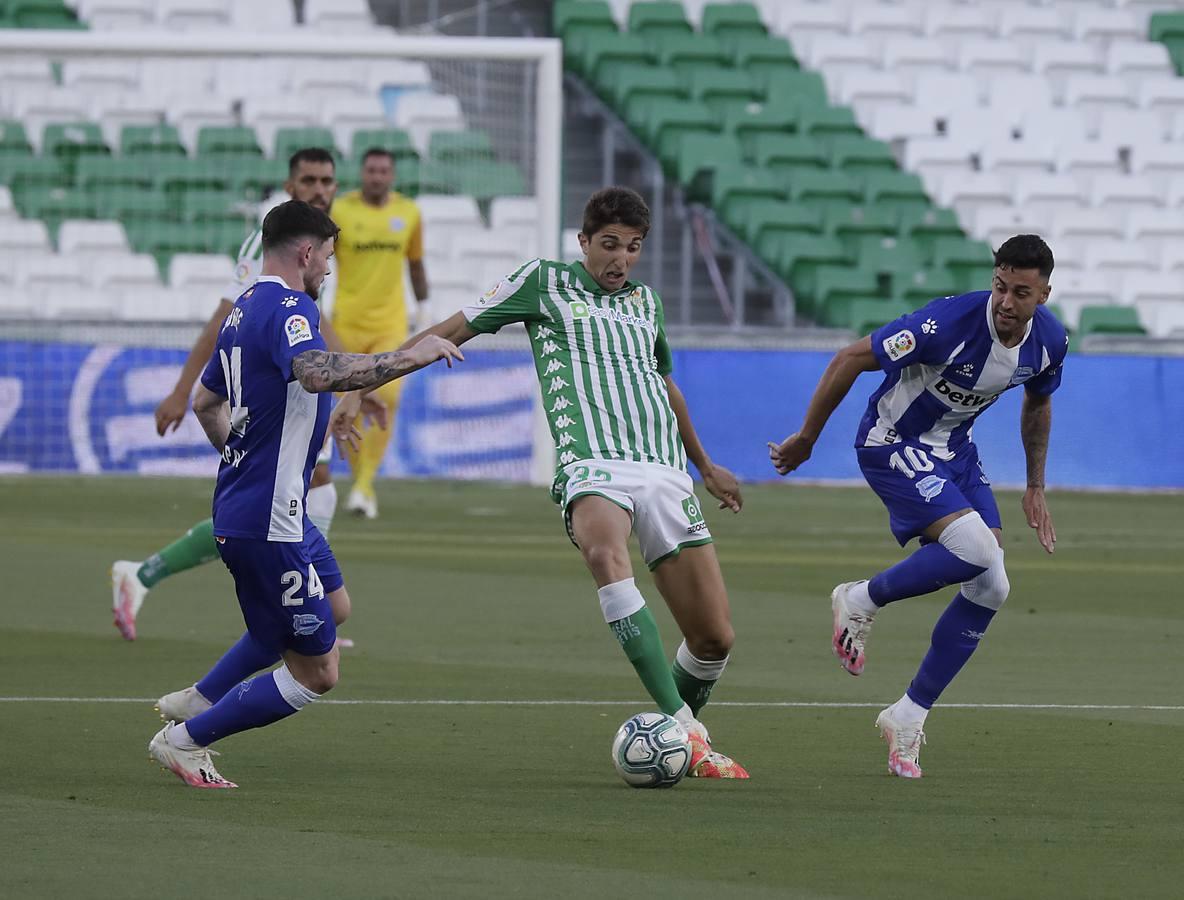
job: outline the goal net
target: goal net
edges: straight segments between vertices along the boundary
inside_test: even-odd
[[[561,72],[558,44],[550,40],[380,36],[287,36],[278,41],[241,33],[72,33],[0,30],[0,354],[0,470],[210,474],[218,463],[192,415],[163,440],[155,434],[153,410],[174,385],[189,348],[231,284],[235,255],[270,206],[283,200],[290,154],[305,147],[325,147],[336,160],[337,195],[359,188],[361,155],[373,146],[390,150],[396,161],[395,190],[416,199],[422,216],[431,318],[442,319],[477,297],[528,258],[558,254]],[[382,475],[543,480],[550,468],[550,442],[538,424],[537,394],[524,334],[475,340],[463,366],[451,371],[428,370],[408,379]]]

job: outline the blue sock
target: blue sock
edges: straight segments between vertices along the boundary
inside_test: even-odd
[[[985,568],[965,561],[956,556],[940,543],[933,542],[924,545],[898,564],[872,577],[868,584],[868,591],[873,603],[880,607],[900,599],[927,594],[949,585],[965,582],[984,572]]]
[[[942,614],[932,632],[931,645],[907,691],[908,696],[915,702],[926,709],[930,708],[972,655],[995,614],[996,611],[974,604],[959,593]]]
[[[279,661],[280,655],[263,647],[246,631],[241,638],[230,648],[214,666],[196,685],[197,690],[212,703],[217,703],[234,687],[258,671],[271,667]]]
[[[207,746],[215,741],[235,733],[268,725],[293,714],[299,710],[285,699],[277,686],[274,672],[270,672],[241,683],[237,690],[230,690],[211,708],[186,722],[186,728],[193,741],[201,746]]]

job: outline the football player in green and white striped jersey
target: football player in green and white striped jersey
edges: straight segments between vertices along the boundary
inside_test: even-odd
[[[595,578],[603,615],[660,711],[679,719],[692,736],[692,774],[702,777],[747,778],[743,767],[709,748],[706,731],[696,718],[727,663],[734,637],[726,591],[709,531],[687,470],[688,456],[721,506],[739,512],[743,498],[733,473],[713,463],[697,437],[683,396],[671,376],[673,366],[660,298],[647,286],[627,279],[639,256],[651,220],[644,200],[632,190],[616,187],[596,192],[586,206],[580,240],[585,260],[569,264],[537,259],[523,265],[471,305],[428,330],[459,345],[481,333],[491,333],[510,323],[525,322],[559,463],[551,494],[562,508],[569,533]],[[667,662],[653,617],[635,583],[627,545],[631,533],[636,532],[643,557],[684,636],[672,668]]]

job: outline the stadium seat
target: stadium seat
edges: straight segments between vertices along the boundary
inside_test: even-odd
[[[1123,77],[1136,91],[1142,82],[1147,79],[1171,78],[1174,74],[1170,56],[1162,44],[1141,40],[1136,41],[1117,41],[1108,45],[1104,52],[1106,73]]]
[[[116,255],[131,252],[122,224],[116,221],[67,220],[62,223],[58,231],[57,244],[60,253],[78,258],[92,258],[98,255]]]
[[[481,218],[476,203],[472,197],[434,195],[425,194],[418,197],[417,202],[425,225],[434,229],[455,226],[476,226],[481,224]]]
[[[836,99],[843,103],[861,108],[874,108],[881,105],[900,106],[909,102],[913,96],[905,77],[894,70],[882,72],[858,71],[846,72],[836,78],[837,88]]]
[[[281,128],[276,131],[273,155],[275,159],[286,161],[298,150],[309,148],[319,148],[327,150],[339,159],[341,155],[335,144],[333,133],[329,129],[320,127],[309,128]]]
[[[959,49],[957,58],[960,71],[966,75],[978,79],[985,79],[997,74],[1008,72],[1023,74],[1030,73],[1029,54],[1020,44],[998,40],[981,40],[973,39],[963,42]]]
[[[847,246],[853,248],[858,247],[862,239],[868,236],[892,236],[896,235],[899,212],[893,205],[850,205],[843,203],[826,204],[823,210],[823,225],[825,233],[837,237]]]
[[[1125,232],[1122,236],[1154,252],[1162,257],[1163,251],[1167,246],[1184,246],[1184,215],[1176,211],[1168,209],[1134,209],[1127,214]]]
[[[707,4],[703,9],[699,27],[703,33],[720,39],[727,43],[749,38],[764,38],[767,34],[767,29],[756,6],[745,2],[729,3],[718,2]]]
[[[1131,91],[1125,80],[1118,76],[1106,75],[1071,75],[1066,78],[1064,88],[1064,104],[1084,114],[1089,121],[1096,121],[1105,109],[1133,109],[1135,102]]]
[[[78,259],[58,254],[30,254],[18,258],[13,265],[13,284],[17,288],[42,299],[38,302],[44,303],[57,294],[62,293],[78,295],[86,293],[90,281],[89,274]]]
[[[640,63],[657,63],[657,56],[650,44],[640,36],[632,34],[611,34],[591,33],[582,40],[577,64],[578,70],[593,86],[603,78],[602,71],[619,64]]]
[[[919,177],[913,173],[894,171],[868,171],[865,176],[865,197],[868,204],[873,205],[883,203],[898,211],[913,209],[922,210],[929,208],[931,203]]]
[[[14,27],[36,29],[61,29],[84,30],[86,26],[77,19],[73,10],[66,7],[64,3],[59,3],[52,0],[10,0],[7,12],[10,22]]]
[[[182,322],[193,318],[189,305],[184,299],[173,295],[162,287],[139,287],[116,292],[117,314],[121,320],[135,322]]]
[[[8,217],[0,220],[0,245],[17,255],[52,253],[48,230],[44,222],[35,220],[26,220]]]
[[[683,5],[679,2],[660,2],[635,2],[629,7],[628,26],[629,31],[651,40],[662,40],[669,36],[678,36],[692,34],[693,29],[686,17]]]
[[[1074,36],[1077,40],[1099,44],[1104,46],[1116,41],[1130,41],[1144,39],[1145,33],[1138,16],[1127,10],[1111,9],[1101,9],[1084,7],[1074,15],[1073,24]]]
[[[1159,143],[1141,142],[1130,149],[1130,171],[1134,174],[1146,178],[1161,190],[1166,190],[1173,179],[1184,176],[1184,152],[1179,143]]]
[[[53,233],[64,219],[82,219],[93,218],[95,214],[94,201],[89,193],[68,187],[49,187],[37,185],[14,189],[13,198],[16,206],[26,218],[42,219]]]
[[[1052,213],[1048,232],[1053,243],[1054,257],[1056,249],[1055,242],[1061,239],[1074,242],[1096,240],[1122,240],[1125,236],[1122,222],[1115,216],[1104,210],[1096,209],[1065,208]]]
[[[254,220],[255,216],[254,204],[247,205],[244,201],[242,193],[238,191],[204,190],[186,190],[181,198],[180,207],[181,218],[188,222],[240,221],[245,219]]]
[[[950,270],[931,268],[916,271],[909,278],[900,280],[903,283],[894,283],[894,299],[908,304],[915,308],[936,298],[958,294],[962,291],[959,281]]]
[[[1146,335],[1146,330],[1140,322],[1136,311],[1131,307],[1110,306],[1088,306],[1081,309],[1076,333],[1073,337],[1077,340],[1093,335]]]
[[[413,143],[423,154],[426,150],[431,133],[439,131],[456,131],[463,130],[465,123],[458,98],[454,95],[445,95],[426,92],[409,92],[399,96],[395,111],[395,126],[406,131],[411,135]]]
[[[795,202],[810,203],[823,203],[840,201],[854,206],[864,201],[864,181],[845,172],[834,170],[817,170],[810,168],[789,170],[783,174],[782,179],[789,189],[791,197]]]
[[[13,204],[11,192],[7,186],[0,185],[0,220],[18,217]]]
[[[764,92],[758,87],[753,78],[748,72],[727,68],[706,66],[692,70],[689,74],[690,94],[693,99],[715,110],[725,103],[739,101],[759,101],[764,99]]]
[[[96,213],[100,217],[120,220],[128,228],[138,225],[145,227],[153,227],[156,223],[172,219],[174,214],[167,197],[161,192],[151,189],[130,189],[124,185],[106,190],[97,190],[92,192]]]
[[[743,217],[736,214],[735,209],[755,200],[770,200],[779,201],[788,199],[786,189],[781,179],[774,174],[749,166],[719,167],[714,174],[712,205],[725,221],[730,223],[743,221]]]
[[[552,31],[564,40],[565,45],[573,39],[577,32],[587,33],[594,32],[613,34],[617,32],[617,26],[608,3],[602,0],[557,0],[552,9]]]
[[[880,52],[872,41],[863,37],[819,35],[809,42],[806,58],[811,68],[822,70],[829,75],[854,71],[875,71],[880,69]]]
[[[205,126],[198,131],[197,153],[199,157],[205,157],[222,154],[231,154],[239,156],[249,155],[262,156],[263,152],[254,130],[245,126]]]
[[[177,129],[183,144],[190,153],[197,153],[197,134],[201,128],[211,126],[232,127],[236,125],[236,117],[232,112],[230,102],[223,98],[205,93],[185,93],[166,96],[164,100],[169,110],[169,120]]]
[[[848,10],[840,4],[820,3],[776,3],[773,8],[778,12],[777,26],[781,33],[790,35],[796,47],[802,48],[810,46],[816,39],[821,38],[846,35],[848,31]]]
[[[798,71],[799,63],[789,43],[785,38],[773,36],[759,37],[719,37],[730,50],[734,66],[753,75],[759,82],[767,87],[781,79]]]
[[[0,156],[0,183],[7,183],[14,193],[23,187],[36,185],[43,186],[55,186],[68,182],[68,171],[63,160],[50,156],[35,157],[22,154],[8,156]]]
[[[618,109],[626,112],[633,105],[640,105],[639,101],[651,99],[656,97],[674,100],[686,99],[691,95],[687,81],[671,70],[660,66],[623,64],[607,70],[605,80],[597,86],[602,88],[606,97],[614,101]]]
[[[767,98],[770,105],[781,108],[801,109],[828,105],[828,96],[825,81],[819,73],[803,70],[798,70],[780,75],[766,85]]]
[[[1098,207],[1106,206],[1115,211],[1122,211],[1143,207],[1158,207],[1162,205],[1163,193],[1149,180],[1137,176],[1123,175],[1099,175],[1092,179],[1089,198],[1092,205]]]
[[[1073,37],[1071,20],[1058,9],[1023,6],[1007,6],[1001,10],[998,21],[998,33],[1001,38],[1006,39],[1025,50],[1051,44],[1067,43]]]
[[[233,25],[237,31],[260,32],[295,28],[294,7],[290,0],[252,0],[248,3],[239,2],[232,4],[231,9]],[[111,0],[95,0],[95,2],[111,2]]]
[[[1050,214],[1063,209],[1079,209],[1086,205],[1081,186],[1072,176],[1044,173],[1032,175],[1020,175],[1015,180],[1012,197],[1015,204],[1031,210],[1034,215]]]
[[[794,290],[796,303],[801,311],[810,314],[815,308],[813,303],[814,277],[819,269],[825,266],[849,264],[852,260],[851,254],[836,237],[814,237],[795,234],[783,243],[776,265],[777,270],[787,278]]]
[[[877,107],[868,118],[861,117],[860,121],[867,132],[878,139],[893,142],[905,142],[906,149],[911,140],[917,138],[929,138],[937,136],[937,115],[930,110],[913,106]]]
[[[938,268],[947,270],[953,275],[959,291],[964,292],[987,289],[990,283],[990,276],[994,263],[992,247],[980,241],[964,238],[940,238],[934,242],[933,265]]]
[[[520,169],[515,164],[504,162],[483,162],[460,170],[458,183],[455,188],[461,193],[467,194],[482,202],[489,201],[496,197],[525,195],[527,192],[525,179]]]
[[[963,41],[969,39],[992,39],[996,33],[995,21],[990,10],[983,6],[959,5],[940,3],[926,4],[924,8],[925,33],[933,38],[945,41]]]
[[[1155,113],[1160,118],[1161,128],[1168,127],[1171,117],[1184,112],[1184,79],[1171,77],[1169,78],[1147,78],[1140,81],[1135,90],[1136,101],[1141,109]]]
[[[916,241],[891,236],[874,235],[861,237],[856,253],[857,264],[859,268],[873,272],[889,287],[889,295],[893,287],[898,283],[903,283],[910,279],[913,273],[924,268],[929,254]]]
[[[667,101],[655,99],[646,106],[648,131],[646,138],[651,147],[656,149],[658,157],[670,171],[677,165],[679,140],[685,135],[699,133],[717,133],[719,129],[714,115],[705,105],[690,101]]]
[[[157,25],[167,30],[205,30],[222,28],[230,24],[230,0],[156,0]]]
[[[92,156],[80,158],[75,173],[75,179],[78,186],[88,189],[105,186],[116,186],[129,185],[147,188],[152,185],[152,177],[150,169],[145,164],[144,157],[122,157]]]
[[[55,77],[48,60],[12,58],[14,59],[0,59],[0,80],[8,90],[22,93],[27,90],[39,91],[54,87],[56,83]]]
[[[185,148],[181,142],[179,133],[174,126],[163,124],[155,125],[126,125],[121,129],[119,142],[121,155],[129,157],[145,153],[150,153],[155,155],[170,154],[180,156],[185,156]]]
[[[1177,70],[1178,74],[1184,75],[1184,18],[1184,12],[1157,11],[1151,16],[1149,24],[1150,39],[1164,44],[1172,58]]]
[[[772,132],[763,132],[753,135],[751,141],[752,157],[761,168],[773,172],[783,172],[793,169],[813,168],[820,169],[829,168],[830,156],[826,145],[822,140],[817,138]]]
[[[688,76],[698,68],[708,66],[722,68],[730,66],[730,57],[723,43],[716,38],[693,34],[672,34],[654,38],[650,45],[653,46],[660,64],[672,68],[681,75]]]
[[[386,130],[388,126],[379,100],[375,96],[342,100],[327,101],[321,106],[320,121],[333,131],[335,147],[344,148],[351,147],[354,133],[360,131]],[[417,152],[412,144],[412,153]]]
[[[104,140],[101,129],[97,124],[89,122],[51,123],[45,126],[42,141],[42,152],[62,159],[71,167],[79,157],[91,155],[110,155],[111,149]]]
[[[905,302],[877,300],[859,300],[851,304],[846,325],[851,330],[860,335],[866,335],[887,324],[913,311],[913,306]]]
[[[359,162],[366,151],[373,148],[384,149],[392,153],[397,161],[407,158],[417,158],[417,153],[407,132],[397,129],[366,129],[355,131],[352,136],[351,149],[351,158]]]
[[[888,42],[895,38],[903,37],[908,38],[921,36],[924,28],[923,20],[916,13],[916,9],[905,6],[895,6],[876,4],[858,4],[851,8],[848,25],[851,35],[866,36],[878,41]]]
[[[229,172],[229,187],[240,195],[246,194],[256,198],[273,189],[277,189],[282,186],[288,175],[288,158],[268,159],[252,155],[240,156],[227,155],[223,161]],[[339,180],[344,174],[339,172]]]
[[[954,67],[955,56],[948,45],[943,42],[921,37],[891,37],[883,42],[882,61],[885,70],[909,79],[939,78],[949,73]],[[915,12],[908,10],[910,16],[915,22],[917,18]]]
[[[0,120],[0,156],[26,156],[32,154],[33,149],[24,126],[19,121],[7,120]]]
[[[743,167],[744,161],[740,145],[736,139],[729,135],[709,134],[687,134],[680,138],[675,173],[678,181],[683,185],[689,199],[695,202],[709,202],[712,193],[714,172],[721,167]]]
[[[367,0],[305,0],[304,23],[306,27],[331,33],[345,33],[372,34],[379,29]]]
[[[822,212],[817,208],[800,204],[768,201],[756,201],[745,206],[745,219],[740,231],[749,243],[756,248],[762,257],[772,262],[776,262],[783,237],[797,235],[823,236]]]
[[[842,134],[832,138],[829,142],[832,163],[835,167],[854,174],[873,172],[897,172],[897,163],[889,147],[880,141],[862,136]]]
[[[899,234],[915,241],[924,248],[926,253],[931,253],[933,245],[938,238],[946,236],[961,236],[963,231],[954,212],[948,209],[931,207],[927,209],[907,208],[900,212]]]
[[[338,63],[333,66],[313,66],[298,69],[292,74],[291,89],[301,97],[316,102],[327,103],[364,97],[370,93],[370,71],[364,63]]]
[[[234,262],[227,256],[220,254],[194,254],[178,253],[170,261],[168,271],[168,283],[171,288],[200,290],[213,299],[223,292],[233,275]]]
[[[1027,139],[1016,140],[1004,138],[988,141],[978,154],[983,171],[1011,177],[1027,174],[1051,173],[1055,165],[1056,155],[1051,145],[1042,141]]]
[[[880,283],[877,273],[844,265],[819,267],[814,275],[813,299],[817,313],[815,317],[821,324],[838,327],[848,326],[852,305],[859,301],[873,299],[879,295]]]
[[[798,129],[802,134],[825,138],[833,138],[843,135],[862,136],[863,132],[850,108],[838,106],[828,107],[807,107],[803,109],[797,123]]]
[[[440,132],[431,135],[429,143],[429,157],[445,163],[469,162],[481,160],[492,160],[495,156],[493,148],[488,132],[479,130],[472,131]]]

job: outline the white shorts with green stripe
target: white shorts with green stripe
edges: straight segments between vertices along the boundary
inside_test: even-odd
[[[693,481],[686,472],[659,464],[617,460],[592,459],[575,462],[565,467],[558,481],[563,485],[561,501],[569,537],[576,543],[571,526],[571,512],[574,501],[583,496],[601,496],[630,513],[644,561],[651,570],[666,559],[676,556],[685,548],[709,544],[713,540],[693,488]]]

